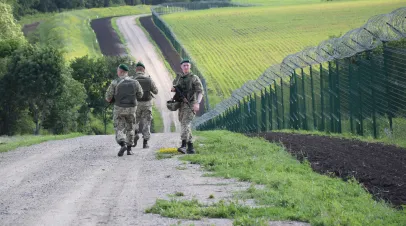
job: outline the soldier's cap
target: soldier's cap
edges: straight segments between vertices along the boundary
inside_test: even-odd
[[[180,64],[182,65],[184,63],[191,63],[189,59],[183,59]]]
[[[125,64],[121,64],[120,63],[119,68],[125,71],[129,71],[129,67]]]
[[[139,61],[136,65],[136,67],[143,67],[145,70],[145,65],[141,62]]]

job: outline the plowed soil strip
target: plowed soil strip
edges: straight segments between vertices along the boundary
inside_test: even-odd
[[[102,54],[108,56],[118,56],[127,54],[125,48],[121,42],[120,38],[114,30],[111,24],[111,18],[104,18],[100,19],[96,19],[91,21],[91,26],[94,31],[96,34],[97,40],[99,44]]]
[[[300,160],[307,159],[315,171],[325,174],[331,174],[346,179],[353,177],[365,186],[367,190],[376,197],[390,202],[394,205],[399,206],[406,204],[406,150],[399,147],[377,143],[368,143],[360,141],[319,136],[283,133],[272,133],[263,133],[259,135],[272,142],[281,142],[289,152],[296,156]]]

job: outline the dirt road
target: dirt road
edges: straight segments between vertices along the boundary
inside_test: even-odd
[[[48,142],[0,154],[0,225],[144,225],[168,225],[175,224],[180,220],[165,218],[151,214],[145,214],[145,209],[153,205],[158,198],[170,199],[169,196],[181,191],[185,194],[184,199],[191,199],[195,197],[202,202],[216,202],[231,195],[231,191],[245,189],[248,185],[233,181],[201,176],[204,172],[196,165],[184,164],[176,158],[157,160],[155,156],[155,151],[162,147],[175,147],[178,142],[178,134],[153,134],[150,150],[135,148],[136,155],[132,156],[117,157],[118,146],[115,142],[113,136],[88,136],[65,140]],[[207,219],[207,220],[191,222],[197,225],[207,225],[211,223],[218,225],[232,225],[231,221],[224,219]],[[210,194],[214,194],[215,200],[208,199]],[[185,225],[189,225],[189,221],[183,221]]]
[[[177,119],[177,114],[168,110],[166,107],[166,101],[170,99],[173,94],[170,92],[172,81],[170,74],[154,46],[148,39],[145,33],[139,26],[135,24],[135,19],[140,16],[128,16],[124,17],[117,18],[117,24],[126,41],[130,53],[137,61],[140,60],[146,65],[146,71],[156,83],[159,90],[159,92],[155,100],[156,105],[161,112],[164,124],[164,132],[171,132],[171,124],[175,125],[176,131],[180,132],[180,125]]]

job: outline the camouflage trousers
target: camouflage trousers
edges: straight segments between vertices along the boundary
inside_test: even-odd
[[[114,127],[116,134],[116,140],[118,144],[124,142],[128,146],[134,145],[133,144],[135,133],[134,134],[135,128],[135,120],[136,122],[135,115],[136,107],[124,108],[115,106],[114,108],[113,115]]]
[[[152,118],[152,105],[148,104],[144,104],[143,102],[139,102],[139,106],[137,108],[136,113],[136,117],[135,134],[137,134],[140,132],[142,133],[144,141],[145,140],[149,140],[151,135],[150,130]]]
[[[192,133],[191,124],[195,116],[191,108],[194,105],[190,104],[190,108],[186,103],[182,103],[180,108],[178,111],[178,117],[181,124],[181,140],[185,140],[188,142],[192,142]]]

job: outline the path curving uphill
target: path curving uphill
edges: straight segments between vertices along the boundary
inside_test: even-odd
[[[170,92],[172,84],[171,74],[165,66],[154,45],[149,40],[143,30],[135,23],[135,19],[141,16],[128,16],[117,18],[117,25],[124,37],[130,54],[138,61],[142,61],[146,67],[146,72],[149,74],[156,84],[159,91],[156,96],[155,102],[162,115],[164,126],[164,133],[171,132],[171,125],[175,125],[176,131],[180,132],[180,124],[177,118],[177,113],[170,111],[166,108],[166,101],[170,99],[174,95]]]
[[[180,132],[180,124],[177,118],[176,112],[169,111],[166,107],[166,101],[170,99],[173,95],[170,91],[172,83],[171,74],[165,66],[154,45],[149,40],[144,32],[135,22],[136,18],[150,15],[138,15],[134,16],[129,16],[119,17],[116,21],[117,25],[125,40],[128,50],[128,54],[138,61],[139,60],[143,61],[146,67],[146,72],[151,75],[159,90],[158,95],[155,96],[155,105],[162,115],[165,133],[171,132],[173,126],[176,132]],[[105,55],[110,56],[127,55],[126,50],[119,37],[111,25],[111,18],[104,18],[91,21],[91,25],[96,34],[97,39],[100,46],[101,52]]]

